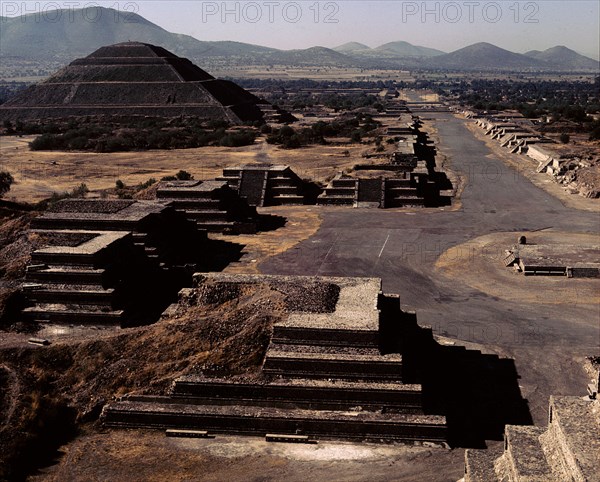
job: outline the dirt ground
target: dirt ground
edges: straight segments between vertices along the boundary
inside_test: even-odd
[[[103,153],[47,151],[30,151],[27,144],[36,136],[0,137],[0,170],[8,170],[16,179],[5,199],[23,202],[35,202],[49,197],[55,192],[69,191],[83,183],[91,190],[113,188],[118,179],[129,185],[137,185],[151,178],[159,179],[164,176],[173,175],[181,169],[189,172],[197,179],[212,179],[221,175],[224,167],[256,162],[289,165],[300,177],[323,183],[328,181],[339,171],[351,169],[355,164],[363,162],[362,153],[371,150],[370,146],[361,144],[317,146],[286,150],[266,143],[265,138],[259,138],[254,145],[236,148],[216,147],[204,147],[191,149],[157,150],[138,152]]]
[[[83,436],[64,449],[64,455],[58,464],[43,470],[39,475],[31,477],[31,481],[117,481],[136,480],[159,481],[277,481],[304,482],[308,480],[406,482],[421,480],[436,482],[456,481],[462,476],[464,451],[397,445],[360,444],[326,441],[321,441],[313,445],[300,444],[270,443],[259,437],[245,437],[219,436],[213,439],[188,439],[165,437],[164,433],[157,431],[134,431],[114,430],[109,432]],[[431,465],[430,460],[433,454],[442,464]]]
[[[258,265],[270,257],[280,254],[292,248],[300,242],[310,237],[317,232],[321,224],[322,216],[319,208],[315,206],[276,206],[274,207],[258,208],[259,214],[285,218],[285,225],[273,231],[260,231],[254,234],[232,236],[216,234],[210,234],[210,239],[220,239],[226,241],[238,243],[245,245],[242,258],[237,262],[232,263],[223,270],[227,273],[259,273]]]
[[[511,267],[505,267],[502,261],[505,256],[505,251],[517,243],[517,232],[488,234],[451,248],[442,254],[436,263],[436,271],[450,279],[457,279],[486,294],[515,303],[533,303],[574,305],[579,304],[600,304],[600,279],[573,278],[546,276],[527,276],[517,272]],[[566,244],[582,246],[598,245],[598,236],[588,234],[541,231],[534,233],[525,233],[528,243],[541,244]]]

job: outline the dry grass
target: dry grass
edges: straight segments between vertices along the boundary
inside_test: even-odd
[[[250,235],[241,235],[233,237],[224,235],[211,234],[211,238],[221,239],[227,241],[231,241],[245,245],[242,257],[239,262],[232,263],[223,271],[227,273],[260,273],[259,265],[267,259],[282,253],[292,248],[303,240],[307,239],[317,232],[321,224],[322,219],[321,212],[324,208],[312,206],[281,206],[258,209],[261,214],[285,217],[286,221],[284,226],[274,231],[265,231]]]
[[[299,176],[324,183],[341,170],[349,170],[356,164],[364,161],[361,155],[370,148],[361,144],[314,146],[291,150],[286,150],[266,143],[263,138],[259,138],[254,145],[236,148],[218,147],[207,147],[188,149],[116,153],[65,152],[55,151],[29,151],[28,144],[34,136],[21,137],[0,137],[0,169],[10,171],[16,181],[6,198],[26,202],[35,202],[47,198],[54,192],[68,191],[84,182],[90,190],[114,188],[116,180],[120,179],[127,185],[137,185],[151,178],[159,179],[164,176],[172,175],[181,169],[188,171],[197,179],[212,179],[220,175],[225,167],[257,162],[290,165]]]
[[[153,325],[119,332],[115,335],[70,343],[57,343],[47,347],[35,349],[22,345],[0,349],[0,365],[5,367],[3,372],[17,374],[17,381],[0,380],[2,391],[13,392],[15,387],[20,387],[10,400],[2,400],[3,406],[15,406],[12,416],[0,426],[0,479],[8,477],[7,472],[17,458],[31,470],[31,450],[47,450],[36,445],[45,437],[50,437],[47,443],[59,443],[59,434],[47,428],[61,423],[65,425],[63,433],[68,432],[69,418],[66,414],[73,410],[77,421],[93,420],[104,403],[112,397],[131,392],[144,393],[163,393],[175,377],[200,370],[252,378],[261,364],[269,342],[272,324],[285,314],[284,295],[265,285],[255,285],[244,288],[236,299],[208,305],[191,304],[180,308],[173,318],[160,321]]]

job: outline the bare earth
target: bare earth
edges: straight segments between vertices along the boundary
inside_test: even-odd
[[[276,481],[303,482],[307,480],[354,481],[387,481],[410,482],[416,480],[435,482],[457,481],[462,475],[463,451],[394,445],[361,444],[320,441],[315,445],[275,443],[265,442],[263,438],[218,436],[214,439],[194,439],[168,438],[162,432],[113,430],[109,432],[80,437],[75,442],[64,448],[66,452],[58,465],[47,469],[29,480],[60,481],[118,481],[135,480],[158,481]],[[436,466],[427,463],[435,452]]]
[[[259,138],[254,145],[236,148],[215,147],[169,150],[155,150],[139,152],[103,153],[49,151],[29,151],[28,144],[35,136],[18,137],[0,137],[0,170],[8,170],[16,179],[7,198],[27,202],[35,202],[49,197],[54,192],[68,191],[84,182],[91,191],[114,187],[116,180],[120,179],[127,185],[136,185],[152,178],[159,179],[164,176],[172,175],[181,169],[188,171],[197,179],[213,179],[221,174],[224,167],[256,162],[290,165],[299,176],[320,182],[326,182],[339,171],[351,169],[355,164],[363,161],[361,154],[370,148],[362,144],[342,145],[312,146],[298,149],[286,150],[266,143],[263,138]],[[344,155],[344,151],[349,151],[349,156]]]
[[[453,247],[442,254],[435,264],[436,271],[449,279],[457,279],[482,292],[513,303],[535,303],[568,305],[587,304],[591,305],[600,303],[600,280],[594,279],[541,276],[526,276],[504,266],[502,261],[505,256],[505,250],[515,245],[517,240],[517,232],[495,233],[478,237],[467,242]],[[539,244],[558,244],[565,243],[582,246],[598,244],[598,236],[589,234],[544,231],[535,233],[526,233],[528,242]]]

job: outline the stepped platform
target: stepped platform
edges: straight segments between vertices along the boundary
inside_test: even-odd
[[[264,383],[246,383],[235,380],[209,378],[201,376],[186,376],[175,380],[171,394],[173,401],[191,404],[200,404],[209,402],[213,404],[238,404],[243,402],[257,406],[270,405],[280,407],[292,407],[312,409],[347,410],[359,406],[366,410],[400,411],[414,413],[421,413],[421,386],[392,383],[379,383],[338,380],[334,383],[326,379],[293,379],[279,378],[265,379]]]
[[[317,199],[318,204],[327,205],[351,205],[355,207],[370,206],[376,206],[380,208],[411,207],[423,207],[429,204],[434,204],[433,200],[440,192],[435,193],[435,183],[429,182],[426,174],[404,172],[400,177],[387,177],[383,175],[376,177],[355,177],[342,174],[338,174],[325,188],[323,193]]]
[[[248,234],[255,233],[257,229],[258,217],[256,210],[241,199],[235,190],[231,189],[226,181],[221,180],[201,181],[191,180],[189,181],[176,181],[162,182],[157,191],[157,199],[181,213],[187,219],[196,225],[198,229],[210,232],[217,232],[225,234]]]
[[[140,231],[143,226],[168,209],[162,204],[150,201],[108,200],[67,199],[56,203],[46,213],[32,220],[31,227],[36,229],[69,230],[67,229],[114,231]]]
[[[230,187],[238,192],[239,196],[246,200],[252,206],[295,205],[303,205],[306,201],[304,183],[293,171],[289,166],[283,165],[259,164],[249,164],[223,169],[223,176],[216,180],[227,182]]]
[[[46,79],[14,97],[0,107],[0,119],[5,120],[57,118],[64,119],[82,118],[88,116],[101,116],[114,122],[146,117],[173,118],[193,117],[205,121],[220,120],[239,125],[254,121],[275,120],[288,122],[295,120],[291,115],[271,105],[230,81],[217,79],[185,58],[179,57],[159,46],[137,42],[125,42],[102,47],[86,57],[75,60]]]
[[[200,273],[194,276],[196,287],[180,292],[181,300],[204,299],[211,303],[226,301],[243,286],[266,284],[272,289],[283,293],[286,315],[274,322],[273,333],[261,371],[248,378],[213,378],[201,373],[176,379],[168,396],[129,396],[105,406],[102,419],[108,427],[138,427],[168,429],[192,429],[212,432],[264,436],[268,434],[299,434],[322,438],[414,442],[424,441],[445,444],[447,435],[446,420],[441,416],[423,414],[421,385],[402,383],[402,355],[398,353],[382,354],[379,347],[380,310],[385,310],[389,321],[390,312],[400,314],[399,299],[381,294],[381,280],[374,278],[348,278]],[[193,296],[196,289],[201,296]]]
[[[424,441],[445,443],[446,429],[444,417],[432,415],[399,414],[362,411],[342,411],[295,409],[280,409],[273,407],[210,405],[194,405],[128,401],[123,400],[108,405],[104,408],[102,416],[106,426],[127,428],[137,427],[166,429],[171,428],[181,428],[205,430],[209,432],[263,436],[268,433],[294,434],[300,432],[306,435],[324,438],[387,441]]]

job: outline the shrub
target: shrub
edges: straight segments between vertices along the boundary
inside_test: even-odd
[[[192,180],[193,178],[193,176],[188,172],[184,170],[180,170],[175,176],[177,180]]]
[[[116,181],[115,186],[116,184],[116,189],[121,190],[125,188],[125,184],[120,179]]]
[[[81,183],[81,184],[72,190],[70,194],[70,197],[76,198],[80,198],[85,197],[85,195],[90,191],[85,183]]]
[[[13,177],[9,172],[5,171],[0,171],[0,197],[4,196],[10,189],[12,184],[14,183],[14,179]]]
[[[564,144],[568,144],[570,142],[570,138],[569,134],[565,133],[562,133],[559,138],[560,142]]]
[[[358,143],[360,143],[362,139],[361,136],[360,131],[353,131],[350,137],[351,142]]]
[[[62,138],[54,134],[43,134],[29,143],[30,149],[35,151],[38,150],[44,150],[59,149],[63,147]]]
[[[151,186],[157,182],[155,178],[151,178],[149,179],[143,183],[140,183],[137,188],[137,191],[140,191],[146,189]]]

